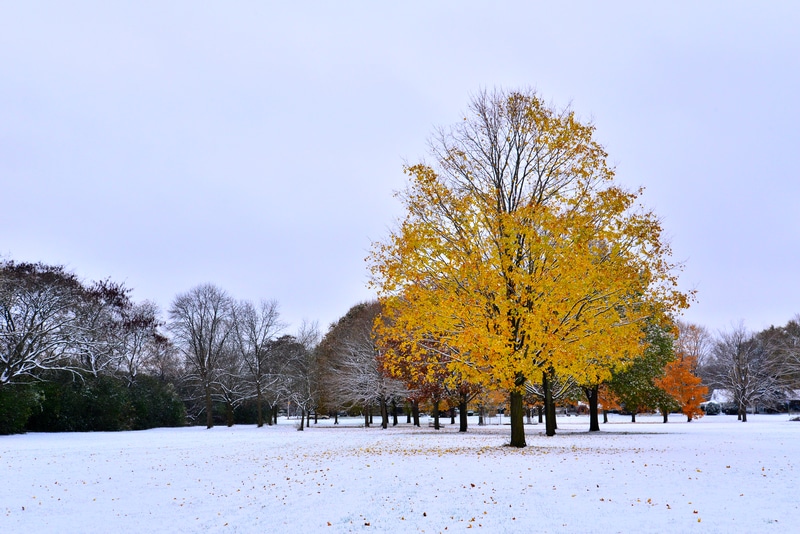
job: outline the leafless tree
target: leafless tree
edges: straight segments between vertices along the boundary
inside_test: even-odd
[[[259,428],[264,425],[263,406],[266,389],[275,389],[282,376],[281,362],[275,357],[276,353],[272,351],[274,338],[284,327],[279,318],[278,303],[274,301],[262,301],[257,309],[250,301],[242,301],[234,308],[233,321],[234,334],[233,343],[244,364],[247,378],[254,391],[257,409],[257,423]]]
[[[80,318],[77,309],[86,297],[86,289],[77,277],[60,266],[50,266],[39,263],[16,263],[4,260],[0,265],[0,387],[39,377],[43,371],[60,369],[76,372],[80,369],[73,357],[75,350],[75,331],[81,327]]]
[[[163,349],[161,345],[166,339],[158,332],[159,320],[158,322],[159,311],[158,307],[154,302],[146,301],[139,304],[135,304],[123,313],[122,323],[120,330],[120,369],[127,379],[129,384],[134,383],[141,369],[147,365],[149,361],[153,361],[160,356]]]
[[[242,355],[237,349],[231,335],[228,342],[223,345],[219,361],[219,369],[216,376],[213,399],[223,404],[225,408],[226,423],[229,427],[234,425],[234,412],[242,403],[252,396],[252,390],[248,381],[248,371],[246,363]]]
[[[388,407],[391,402],[406,398],[407,392],[401,381],[390,378],[383,373],[379,359],[380,349],[373,334],[373,323],[380,310],[380,304],[376,301],[356,305],[332,327],[328,334],[332,339],[329,350],[334,354],[329,360],[325,375],[334,396],[344,403],[364,406],[367,411],[370,406],[378,404],[381,411],[383,429],[388,427]]]
[[[713,348],[711,358],[704,371],[712,387],[725,389],[730,392],[737,407],[739,418],[743,421],[747,422],[747,409],[762,404],[769,405],[785,397],[786,384],[780,359],[776,357],[776,352],[768,336],[752,334],[741,324],[728,331],[721,333]]]
[[[303,429],[303,422],[305,417],[310,417],[311,411],[316,409],[319,396],[319,377],[317,361],[318,353],[317,349],[320,339],[319,329],[316,323],[304,321],[298,331],[293,343],[289,345],[290,350],[284,358],[287,364],[289,385],[288,390],[290,399],[301,411],[299,430]],[[305,424],[308,426],[308,419]]]
[[[683,357],[688,356],[694,359],[698,368],[702,368],[707,362],[711,355],[714,342],[713,337],[705,327],[698,325],[681,321],[677,321],[678,331],[678,336],[675,343],[675,353]]]
[[[215,385],[219,379],[226,344],[231,333],[232,300],[225,291],[211,284],[204,284],[196,287],[176,297],[169,311],[169,329],[172,333],[176,344],[183,354],[189,373],[189,378],[196,382],[201,389],[205,407],[207,428],[213,427],[213,397]]]

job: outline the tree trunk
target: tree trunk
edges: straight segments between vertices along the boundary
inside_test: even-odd
[[[225,404],[226,410],[226,423],[227,427],[232,427],[234,424],[234,411],[232,403],[227,400]]]
[[[306,413],[306,428],[310,427],[310,419],[311,413],[310,408]]]
[[[315,425],[318,424],[318,412],[315,408],[314,415],[314,421]]]
[[[416,400],[415,399],[412,403],[412,407],[413,425],[417,427],[420,427],[419,404],[420,403]]]
[[[397,403],[395,399],[393,399],[391,404],[392,408],[392,416],[393,420],[392,422],[392,426],[397,426],[398,424],[398,408]]]
[[[264,415],[265,421],[267,425],[272,426],[273,422],[272,409],[271,405],[268,402],[264,407]]]
[[[636,413],[634,410],[631,414],[631,422],[634,423],[636,422]]]
[[[411,425],[412,421],[412,404],[408,402],[407,401],[404,405],[405,412],[406,416],[406,423]]]
[[[667,410],[662,410],[663,419],[663,423],[668,423],[669,411]]]
[[[211,389],[209,385],[206,385],[204,389],[205,397],[205,405],[206,413],[207,429],[213,428],[214,424],[213,415],[213,404],[211,394]]]
[[[543,373],[543,387],[545,395],[545,412],[546,436],[553,437],[556,433],[557,425],[556,424],[555,403],[553,399],[551,384],[548,378],[548,373]]]
[[[467,406],[468,404],[466,395],[462,394],[460,398],[459,409],[459,432],[467,432],[468,424]]]
[[[300,423],[297,429],[299,431],[304,431],[305,413],[304,409],[301,409],[301,412]]]
[[[510,409],[511,431],[511,439],[510,446],[518,448],[522,448],[526,446],[524,427],[524,418],[523,393],[518,391],[512,391],[510,394]]]
[[[365,428],[369,428],[370,426],[370,421],[369,408],[367,407],[365,407],[364,415],[365,419]]]
[[[434,428],[434,429],[439,431],[440,427],[440,423],[439,418],[440,418],[439,407],[439,400],[435,400],[433,403]]]
[[[278,408],[276,404],[272,408],[272,415],[274,424],[277,425],[278,423]],[[288,416],[288,411],[287,414]]]
[[[741,421],[743,422],[747,422],[747,415],[746,406],[740,409],[741,413]]]
[[[339,424],[338,417],[338,411],[337,409],[334,413],[334,425],[338,425]]]
[[[590,424],[589,432],[600,430],[599,421],[599,402],[598,398],[599,389],[599,385],[595,385],[590,388],[583,388],[589,404]]]
[[[450,423],[452,425],[456,424],[455,423],[455,407],[451,407],[449,410],[449,415],[451,420]]]
[[[381,415],[381,429],[388,429],[388,411],[386,399],[382,396],[379,400],[379,403]]]
[[[262,403],[262,393],[261,386],[260,382],[256,382],[256,391],[257,421],[257,427],[260,428],[264,426],[264,421]]]
[[[485,409],[482,403],[479,407],[479,415],[478,426],[484,426],[485,424],[484,417],[484,413]]]
[[[544,414],[544,407],[542,406],[537,406],[538,416],[538,423],[541,424],[543,423],[544,419],[543,420]]]

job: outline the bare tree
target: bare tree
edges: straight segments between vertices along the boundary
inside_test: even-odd
[[[213,428],[213,396],[215,384],[219,378],[226,343],[231,332],[231,314],[233,302],[226,292],[211,284],[204,284],[196,287],[176,297],[169,311],[169,329],[172,333],[176,344],[182,352],[189,371],[189,376],[201,389],[205,407],[207,428]]]
[[[304,417],[310,418],[311,411],[316,409],[319,396],[318,347],[320,340],[319,328],[316,322],[309,322],[304,320],[298,331],[295,342],[298,347],[292,352],[292,356],[287,361],[289,372],[290,388],[289,386],[290,398],[301,410],[301,418],[299,430],[303,430],[303,421]],[[305,425],[308,426],[308,418]]]
[[[75,345],[74,332],[80,326],[77,308],[86,296],[86,289],[77,277],[60,266],[5,261],[0,263],[0,386],[22,382],[31,378],[39,378],[42,371],[59,369],[77,372],[79,368],[73,358]]]
[[[702,368],[707,362],[711,355],[713,346],[713,338],[705,327],[698,325],[681,321],[677,321],[679,334],[676,340],[675,353],[684,356],[693,357],[698,368]]]
[[[232,335],[228,342],[223,345],[219,361],[219,369],[215,383],[213,399],[222,403],[225,407],[226,423],[228,427],[234,426],[234,412],[242,403],[252,396],[252,390],[247,380],[248,374],[247,366],[241,353],[236,348]]]
[[[135,382],[140,371],[148,362],[159,356],[162,349],[160,344],[167,340],[158,331],[159,322],[158,318],[159,312],[158,306],[154,302],[146,301],[139,304],[135,304],[123,313],[120,336],[120,363],[121,371],[126,375],[129,385]]]
[[[257,423],[259,428],[264,425],[263,406],[265,390],[276,386],[281,377],[280,361],[276,361],[275,354],[272,350],[274,338],[285,326],[279,320],[278,302],[273,301],[262,301],[257,309],[250,301],[242,301],[234,309],[233,320],[234,336],[233,341],[236,350],[243,361],[248,379],[254,391],[257,409]]]
[[[786,386],[780,359],[775,357],[777,353],[771,345],[769,337],[762,335],[754,335],[741,324],[728,331],[720,333],[719,337],[713,348],[711,359],[705,369],[705,373],[713,387],[725,389],[730,392],[737,407],[739,417],[743,422],[747,422],[747,409],[751,407],[755,408],[759,403],[770,404],[784,397]]]
[[[332,327],[328,334],[333,340],[331,349],[334,354],[329,363],[326,376],[335,397],[347,404],[361,404],[367,411],[373,404],[378,404],[381,412],[383,429],[388,427],[388,407],[391,402],[406,398],[406,389],[402,382],[388,377],[382,370],[379,359],[380,351],[373,332],[373,323],[380,310],[380,304],[376,301],[356,305]],[[365,424],[369,425],[368,414],[365,414]]]

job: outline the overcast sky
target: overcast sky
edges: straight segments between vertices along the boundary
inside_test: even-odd
[[[471,95],[484,88],[533,88],[558,107],[570,104],[581,118],[593,121],[624,186],[646,188],[642,202],[661,216],[676,259],[685,262],[680,286],[698,291],[698,301],[683,317],[717,331],[741,320],[752,330],[785,323],[800,310],[800,2],[746,2],[572,2],[556,7],[536,2],[154,2],[26,2],[0,2],[0,257],[65,265],[87,281],[109,277],[132,288],[134,300],[154,300],[165,311],[175,296],[201,283],[212,282],[238,298],[279,300],[283,318],[295,329],[303,318],[318,321],[323,330],[354,304],[371,297],[365,260],[372,241],[384,238],[402,212],[392,193],[405,185],[402,165],[423,159],[432,129],[461,120]]]

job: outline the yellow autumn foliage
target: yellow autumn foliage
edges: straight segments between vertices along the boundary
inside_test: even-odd
[[[520,393],[526,381],[539,381],[544,370],[573,377],[581,383],[607,378],[616,364],[642,351],[642,321],[686,307],[688,297],[676,289],[675,266],[669,262],[670,249],[662,240],[662,229],[655,215],[634,205],[640,193],[616,187],[602,147],[593,140],[593,127],[578,123],[572,112],[551,110],[532,93],[482,94],[473,101],[473,117],[448,134],[442,134],[434,151],[436,166],[421,164],[405,168],[410,184],[399,196],[406,208],[406,217],[386,241],[375,244],[370,259],[373,278],[385,311],[375,326],[379,335],[392,340],[383,360],[389,373],[395,365],[407,369],[437,353],[445,357],[449,377]]]

